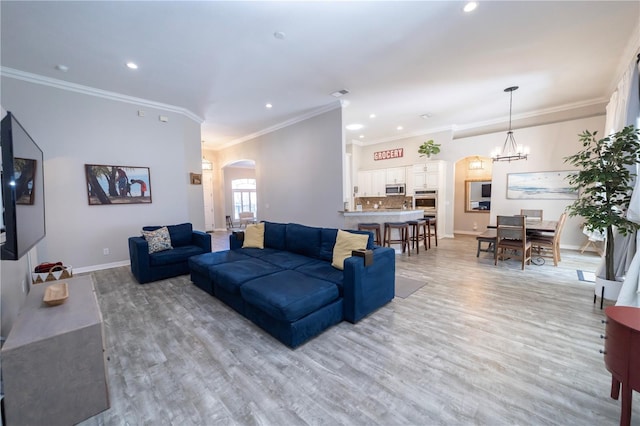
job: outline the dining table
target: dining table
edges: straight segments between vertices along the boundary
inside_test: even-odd
[[[558,222],[551,220],[537,220],[533,219],[531,220],[526,220],[526,228],[527,232],[555,232],[556,227]],[[489,224],[486,228],[493,229],[497,228],[497,224]]]

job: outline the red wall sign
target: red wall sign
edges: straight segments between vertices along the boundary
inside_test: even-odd
[[[403,153],[404,149],[402,148],[398,148],[394,149],[386,150],[382,151],[374,152],[374,160],[376,161],[403,157]]]

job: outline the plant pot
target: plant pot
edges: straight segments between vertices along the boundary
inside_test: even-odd
[[[609,280],[596,276],[595,280],[594,295],[594,304],[597,297],[601,297],[601,301],[600,308],[603,309],[603,301],[604,299],[616,301],[620,292],[623,282],[615,280]]]

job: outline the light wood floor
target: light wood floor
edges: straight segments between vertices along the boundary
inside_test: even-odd
[[[615,425],[619,422],[620,402],[609,399],[610,379],[600,355],[603,312],[593,302],[593,285],[577,280],[576,269],[594,271],[599,258],[563,250],[560,267],[529,265],[523,273],[518,261],[505,261],[494,267],[491,255],[484,252],[476,259],[476,240],[470,235],[441,240],[438,247],[414,256],[397,255],[397,274],[426,281],[427,285],[406,299],[398,298],[355,325],[344,321],[296,350],[290,350],[226,306],[194,286],[186,276],[143,285],[137,285],[126,266],[93,273],[105,323],[111,408],[83,423],[87,425],[340,425]],[[214,248],[227,247],[227,235],[214,234]],[[640,425],[640,405],[635,405],[632,421]]]

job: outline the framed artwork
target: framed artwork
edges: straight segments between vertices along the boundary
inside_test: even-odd
[[[152,203],[150,177],[150,172],[148,167],[140,167],[109,165],[99,165],[85,164],[85,172],[89,206],[90,205],[131,204],[146,203]]]
[[[194,173],[190,173],[190,183],[194,185],[201,185],[202,183],[202,174]]]
[[[548,172],[513,173],[507,174],[507,199],[529,199],[552,200],[576,200],[578,197],[578,192],[571,188],[567,177],[576,171],[550,171]]]

